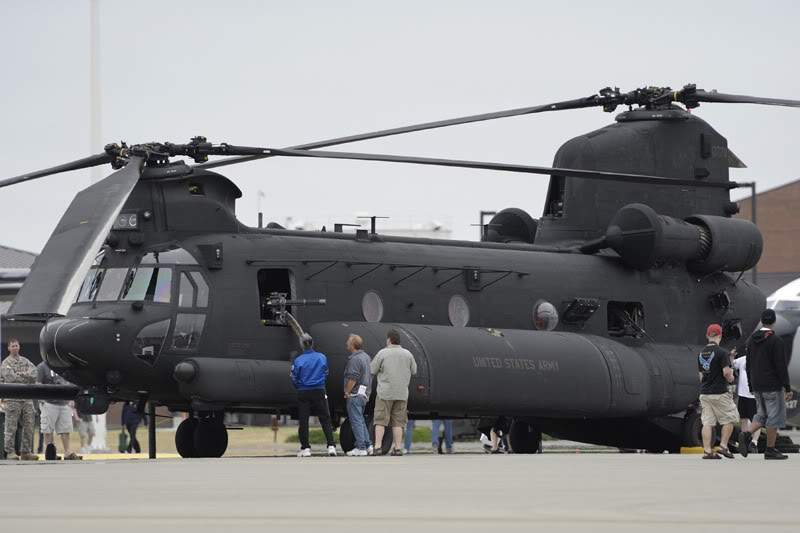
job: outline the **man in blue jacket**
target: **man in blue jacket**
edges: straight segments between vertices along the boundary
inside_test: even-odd
[[[314,339],[308,334],[302,334],[301,341],[304,352],[295,358],[291,371],[291,379],[298,391],[299,411],[299,439],[302,447],[297,457],[311,457],[311,451],[309,441],[309,417],[313,409],[318,418],[326,436],[328,456],[337,456],[325,388],[325,383],[328,373],[327,359],[325,355],[313,350]]]

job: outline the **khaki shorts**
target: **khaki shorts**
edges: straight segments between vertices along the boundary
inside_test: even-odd
[[[701,419],[703,426],[712,426],[736,423],[740,420],[739,413],[730,393],[726,392],[721,394],[700,394],[700,403],[702,411]]]
[[[41,407],[41,421],[40,428],[42,433],[51,434],[51,433],[62,434],[73,432],[72,414],[72,409],[67,405],[56,405],[45,402]]]
[[[374,413],[374,424],[378,425],[394,427],[404,427],[408,424],[407,400],[386,400],[376,397]]]

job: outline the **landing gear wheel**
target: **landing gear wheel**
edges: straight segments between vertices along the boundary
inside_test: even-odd
[[[542,438],[542,433],[529,424],[518,420],[514,420],[509,431],[509,443],[512,451],[516,454],[534,454],[539,452],[540,443]]]
[[[339,442],[342,450],[346,453],[352,450],[355,446],[355,440],[354,436],[350,422],[348,417],[341,425],[339,431]]]
[[[683,428],[682,441],[682,445],[685,447],[703,447],[702,432],[703,427],[700,412],[694,412],[685,419]],[[717,433],[716,428],[712,428],[712,446],[717,440]]]
[[[198,457],[220,457],[225,453],[228,443],[228,436],[227,431],[221,419],[217,418],[205,418],[200,420],[194,432],[194,446]]]
[[[190,417],[181,422],[176,430],[175,439],[176,448],[180,456],[184,458],[189,458],[198,457],[194,442],[194,434],[198,424],[198,418]]]

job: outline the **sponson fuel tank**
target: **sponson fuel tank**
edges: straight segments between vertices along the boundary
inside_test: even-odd
[[[414,355],[419,370],[410,383],[409,411],[447,416],[474,416],[484,414],[555,416],[564,417],[644,415],[655,402],[651,397],[648,365],[639,354],[626,346],[608,339],[575,333],[522,330],[357,322],[316,323],[311,329],[316,348],[328,356],[330,372],[328,390],[341,390],[343,370],[348,355],[344,346],[349,334],[354,333],[362,337],[365,351],[373,357],[386,343],[387,332],[392,326],[401,332],[401,345]]]

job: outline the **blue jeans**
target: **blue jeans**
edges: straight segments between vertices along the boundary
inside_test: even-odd
[[[366,398],[360,394],[347,399],[347,409],[348,419],[354,435],[356,448],[362,450],[366,450],[372,445],[370,440],[369,433],[364,417],[364,413],[366,402]]]
[[[431,433],[432,435],[432,446],[438,448],[439,444],[439,430],[440,424],[444,424],[444,433],[446,449],[453,449],[453,443],[452,420],[433,420]]]
[[[407,424],[406,430],[405,441],[404,446],[406,450],[410,450],[412,445],[413,429],[415,425],[415,420],[409,420]]]

